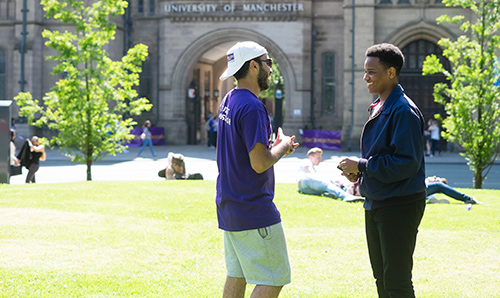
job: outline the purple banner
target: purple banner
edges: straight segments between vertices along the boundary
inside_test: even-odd
[[[164,128],[162,127],[152,127],[151,126],[150,131],[152,135],[152,141],[153,145],[165,145],[165,137]],[[140,137],[143,131],[143,127],[139,127],[131,130],[131,134],[135,137],[125,144],[129,146],[130,147],[135,147],[142,146],[143,142],[143,141]]]
[[[341,151],[341,131],[321,130],[303,130],[302,139],[303,145],[309,148],[318,147],[324,149],[334,150]]]

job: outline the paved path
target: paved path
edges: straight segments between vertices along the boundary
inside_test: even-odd
[[[215,181],[217,177],[216,150],[202,145],[187,145],[183,146],[154,146],[156,157],[152,157],[147,147],[142,153],[142,157],[137,157],[138,147],[131,147],[128,153],[124,153],[114,156],[110,156],[92,165],[92,181],[159,181],[164,180],[157,175],[158,171],[166,166],[166,157],[169,152],[182,153],[186,158],[186,169],[188,173],[201,173],[206,180]],[[36,175],[37,183],[60,183],[86,181],[86,165],[71,163],[70,158],[56,150],[47,150],[47,161],[41,163],[40,169]],[[472,188],[472,173],[469,169],[464,158],[457,153],[445,153],[441,156],[426,158],[426,169],[427,175],[445,176],[449,181],[451,186],[456,187]],[[276,183],[294,183],[297,166],[300,160],[306,157],[307,148],[300,145],[293,154],[279,161],[275,166]],[[324,150],[323,161],[318,168],[319,172],[323,173],[332,179],[345,179],[335,167],[344,156],[359,156],[359,152],[343,152]],[[500,161],[496,162],[484,184],[484,189],[500,189]],[[23,184],[28,170],[24,169],[22,175],[11,177],[10,184]]]

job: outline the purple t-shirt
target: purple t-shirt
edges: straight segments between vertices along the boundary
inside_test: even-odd
[[[256,173],[251,167],[249,153],[258,142],[270,147],[270,139],[272,132],[271,122],[266,108],[253,93],[245,89],[233,89],[226,96],[220,105],[218,113],[217,162],[219,172],[216,188],[216,200],[219,228],[229,231],[240,231],[261,228],[281,222],[280,215],[273,201],[275,182],[273,166],[261,174]]]

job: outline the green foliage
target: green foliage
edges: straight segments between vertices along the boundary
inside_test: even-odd
[[[452,68],[451,72],[446,71],[436,56],[432,55],[427,57],[424,63],[423,70],[423,75],[441,73],[445,75],[449,83],[439,83],[434,86],[434,93],[435,101],[444,105],[447,116],[444,120],[437,115],[438,119],[442,120],[445,130],[441,133],[446,140],[460,144],[464,149],[464,154],[474,175],[474,188],[482,188],[482,182],[487,175],[493,163],[497,159],[500,141],[500,127],[498,123],[500,119],[500,89],[493,85],[498,78],[500,43],[500,0],[489,1],[461,0],[444,0],[447,6],[460,6],[471,10],[477,18],[476,23],[472,24],[461,15],[452,17],[445,15],[438,18],[438,22],[448,22],[458,24],[465,34],[461,36],[455,41],[445,38],[439,40],[439,45],[444,48],[443,55],[450,61]]]
[[[45,30],[41,35],[47,39],[45,45],[58,53],[46,58],[57,62],[51,75],[60,77],[53,88],[43,98],[43,105],[28,92],[19,94],[15,99],[21,108],[20,115],[27,116],[30,123],[36,126],[45,126],[58,133],[50,140],[50,144],[58,146],[72,156],[72,161],[87,164],[87,179],[91,180],[91,163],[110,155],[122,152],[126,147],[120,143],[133,137],[129,132],[136,123],[131,119],[121,119],[122,114],[138,115],[143,111],[149,110],[152,106],[146,98],[136,99],[137,93],[134,87],[138,85],[142,62],[146,59],[148,52],[147,46],[138,43],[125,54],[120,61],[113,61],[104,48],[115,38],[116,24],[110,22],[110,18],[123,14],[129,2],[122,0],[107,0],[93,1],[89,4],[81,0],[41,0],[47,18],[52,18],[68,25],[73,30],[64,32]]]
[[[218,229],[214,195],[215,181],[163,181],[117,182],[88,182],[57,184],[0,185],[1,198],[0,203],[0,297],[45,298],[137,297],[146,298],[204,298],[221,297],[225,277],[223,233]],[[284,287],[280,297],[289,298],[376,297],[376,290],[367,252],[364,228],[364,214],[362,203],[347,203],[325,197],[299,194],[294,184],[277,184],[275,202],[281,213],[292,270],[292,283]],[[413,279],[417,297],[435,298],[450,297],[498,297],[500,254],[498,209],[500,209],[499,190],[460,190],[486,203],[473,206],[469,212],[462,202],[451,200],[450,204],[433,204],[427,206],[419,231],[414,260]],[[250,297],[251,287],[247,287],[246,297]]]

